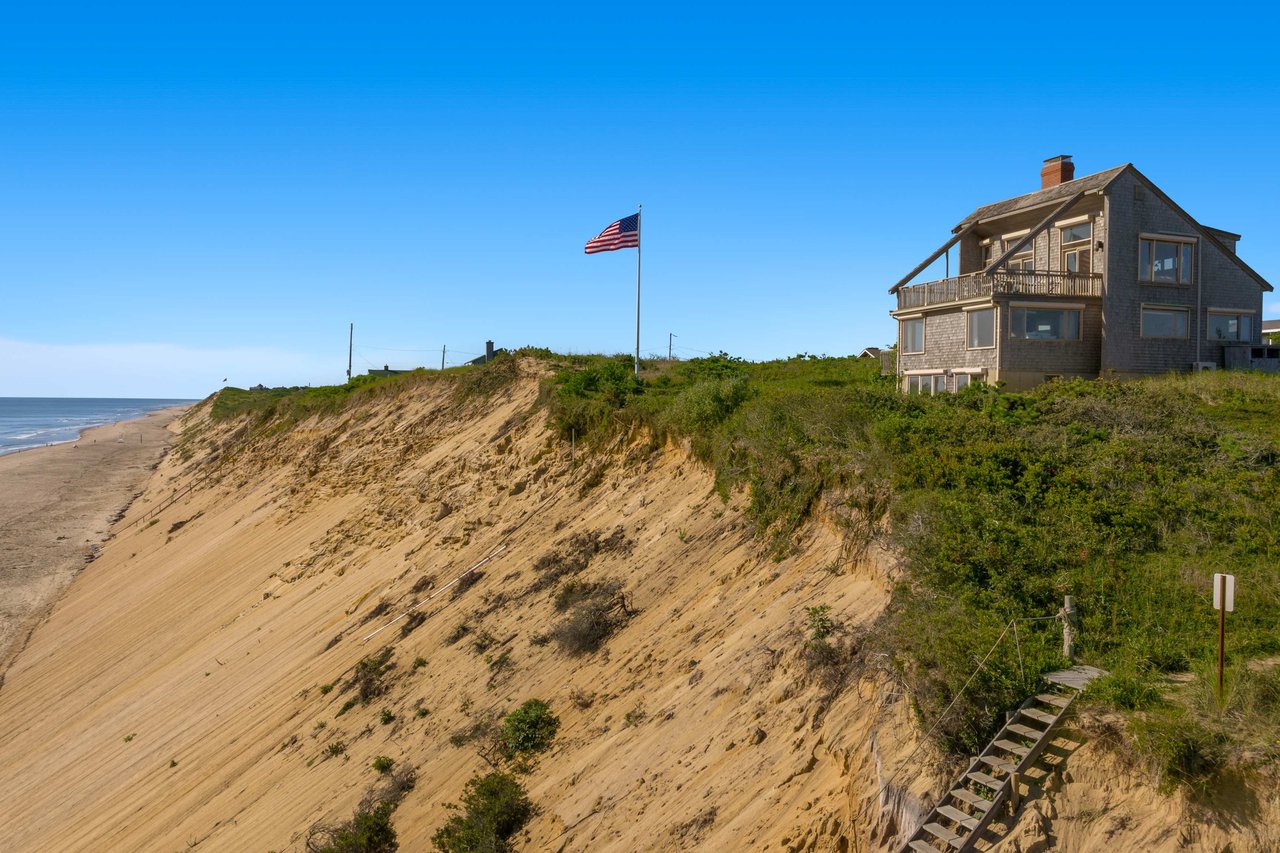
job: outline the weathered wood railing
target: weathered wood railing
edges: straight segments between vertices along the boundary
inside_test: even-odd
[[[898,310],[920,308],[1001,294],[1052,296],[1101,296],[1101,275],[1057,272],[998,272],[990,275],[972,274],[903,287],[898,292]]]

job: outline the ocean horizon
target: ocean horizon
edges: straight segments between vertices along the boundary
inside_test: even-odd
[[[159,398],[78,398],[0,397],[0,456],[44,446],[76,441],[84,429],[130,420],[161,409],[198,402],[194,400]]]

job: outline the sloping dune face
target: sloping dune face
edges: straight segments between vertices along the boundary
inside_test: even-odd
[[[716,496],[710,474],[674,445],[656,449],[642,439],[574,457],[546,428],[533,368],[490,396],[462,398],[448,382],[425,383],[284,429],[245,421],[210,422],[207,405],[188,416],[186,450],[167,456],[99,559],[83,572],[11,668],[0,696],[0,832],[6,850],[302,850],[311,826],[345,819],[379,777],[370,762],[380,754],[416,771],[418,782],[393,815],[403,849],[425,850],[469,778],[490,768],[461,733],[532,698],[545,699],[562,724],[555,743],[522,780],[539,811],[515,844],[535,850],[854,849],[866,847],[878,749],[907,750],[871,736],[873,716],[910,730],[902,708],[881,709],[870,684],[850,682],[837,692],[804,662],[806,607],[827,606],[845,642],[883,610],[888,588],[875,566],[841,563],[839,534],[815,521],[794,555],[777,563],[766,554],[742,510],[744,499]],[[554,639],[557,591],[567,582],[619,584],[630,615],[598,651],[573,655]],[[391,650],[377,691],[362,703],[350,681],[358,661]]]

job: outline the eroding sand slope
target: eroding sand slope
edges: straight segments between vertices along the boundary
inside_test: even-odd
[[[850,630],[876,617],[887,598],[884,583],[866,566],[826,571],[840,555],[840,539],[823,525],[813,525],[798,555],[776,564],[763,553],[735,501],[721,502],[707,473],[676,448],[625,447],[571,464],[566,449],[550,439],[535,408],[537,377],[526,377],[494,401],[457,402],[446,387],[429,387],[275,436],[236,438],[237,424],[212,425],[193,415],[191,454],[171,453],[103,556],[81,576],[12,668],[0,702],[1,834],[15,850],[299,849],[311,824],[347,816],[376,776],[368,763],[380,753],[417,768],[420,782],[394,817],[405,849],[422,849],[469,777],[486,768],[471,746],[452,746],[448,736],[533,696],[547,700],[564,721],[558,743],[526,782],[541,811],[526,833],[530,849],[649,849],[835,845],[852,821],[847,750],[865,754],[866,732],[849,723],[875,695],[851,688],[827,710],[799,660],[805,607],[823,604]],[[550,589],[538,589],[534,563],[580,534],[617,531],[626,545],[596,554],[581,577],[621,579],[636,615],[598,654],[574,659],[540,637],[555,620]],[[352,665],[388,643],[395,648],[388,695],[336,717]],[[365,643],[361,638],[503,544],[478,581],[455,599],[446,592],[423,609],[429,619],[402,639],[398,625]],[[488,657],[508,653],[496,671],[470,640],[445,642],[463,622],[498,641]],[[143,515],[191,490],[153,519]],[[346,755],[331,758],[327,747],[344,741]],[[388,726],[378,722],[383,707],[396,717]]]

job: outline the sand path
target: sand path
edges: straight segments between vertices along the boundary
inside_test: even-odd
[[[103,541],[114,516],[140,491],[154,464],[174,437],[169,426],[185,408],[179,407],[154,412],[142,418],[85,430],[78,441],[0,456],[0,687],[7,668],[34,628],[84,565],[91,546]]]

